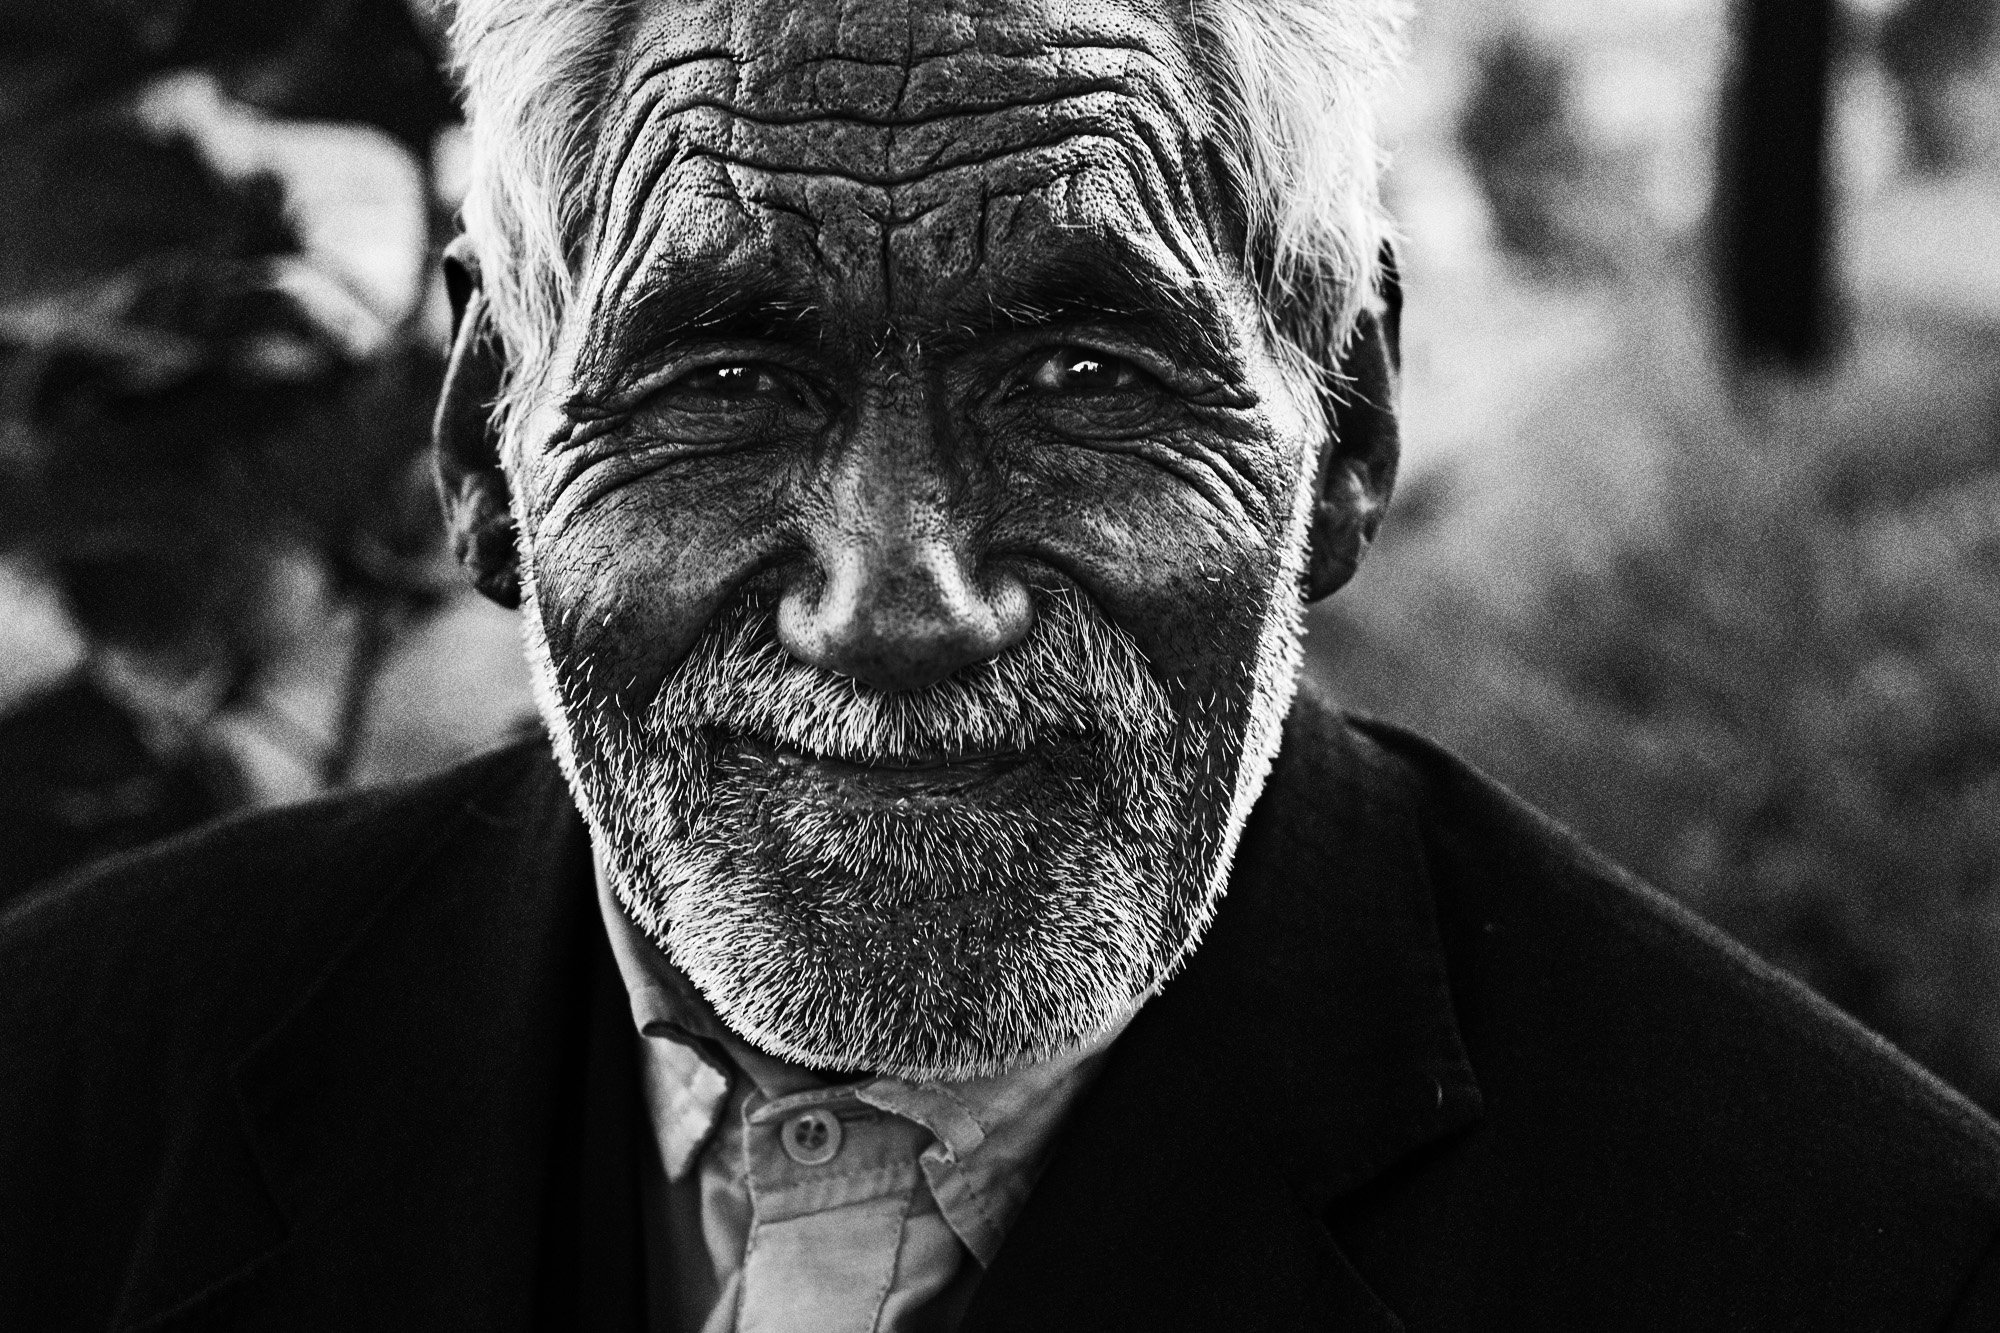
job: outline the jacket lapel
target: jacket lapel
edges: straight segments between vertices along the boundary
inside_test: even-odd
[[[594,914],[581,826],[547,754],[529,749],[469,801],[415,864],[385,869],[380,903],[324,976],[303,984],[304,999],[233,1071],[242,1129],[282,1223],[282,1239],[216,1286],[172,1305],[128,1308],[128,1326],[302,1328],[525,1329],[549,1299],[552,1255],[556,1291],[575,1291],[564,1238],[547,1233],[574,1224],[577,1181],[596,1170],[567,1138],[604,1127],[612,1099],[582,1097],[590,1023],[592,947],[604,951]],[[141,1272],[135,1290],[171,1290],[171,1275],[156,1285]],[[611,1132],[637,1121],[636,1092],[631,1103]]]
[[[1076,1110],[1045,1173],[973,1301],[965,1333],[991,1329],[1221,1328],[1398,1330],[1401,1326],[1350,1265],[1321,1219],[1336,1200],[1375,1179],[1416,1150],[1474,1122],[1480,1098],[1452,1012],[1412,792],[1401,775],[1321,707],[1305,699],[1291,717],[1284,750],[1242,842],[1228,898],[1190,964],[1145,1008],[1114,1049],[1097,1084]]]

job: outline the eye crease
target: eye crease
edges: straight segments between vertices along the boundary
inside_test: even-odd
[[[1074,396],[1099,396],[1139,388],[1147,378],[1139,369],[1124,359],[1080,347],[1063,347],[1036,365],[1024,387],[1038,393]]]

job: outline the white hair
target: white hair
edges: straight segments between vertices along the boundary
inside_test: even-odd
[[[1192,9],[1217,120],[1213,141],[1221,156],[1224,181],[1236,193],[1245,235],[1243,260],[1258,288],[1274,344],[1286,358],[1322,382],[1333,371],[1358,314],[1378,294],[1383,248],[1393,234],[1379,190],[1385,161],[1377,133],[1375,105],[1379,90],[1401,60],[1406,0],[1195,0]]]
[[[450,31],[471,139],[471,160],[462,220],[479,260],[482,288],[496,333],[508,354],[510,387],[517,386],[522,367],[541,367],[549,360],[571,290],[588,207],[584,182],[607,86],[613,75],[631,0],[458,0]]]
[[[1379,198],[1382,161],[1374,116],[1375,95],[1399,59],[1407,0],[1188,0],[1215,119],[1210,139],[1239,216],[1246,268],[1256,282],[1274,344],[1288,363],[1322,378],[1333,368],[1358,313],[1377,293],[1380,250],[1391,232]],[[458,0],[451,31],[472,139],[472,163],[463,220],[481,262],[485,295],[511,370],[500,411],[510,413],[548,362],[578,274],[589,205],[585,177],[601,111],[636,0]]]

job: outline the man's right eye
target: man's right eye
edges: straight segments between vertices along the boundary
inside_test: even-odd
[[[666,390],[669,395],[697,397],[730,401],[744,401],[777,399],[790,402],[794,396],[783,377],[770,367],[754,363],[726,363],[702,368],[676,379]]]
[[[1034,368],[1024,386],[1038,393],[1074,397],[1101,397],[1130,391],[1146,384],[1147,376],[1127,360],[1081,347],[1063,347],[1047,357]]]

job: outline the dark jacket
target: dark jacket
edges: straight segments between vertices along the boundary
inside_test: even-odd
[[[1411,734],[1302,703],[1243,842],[1230,892],[1196,958],[1136,1019],[1060,1137],[1050,1165],[974,1299],[967,1330],[2000,1330],[2000,1130],[1888,1047],[1621,872],[1460,762]],[[0,1328],[456,1329],[637,1328],[640,1269],[634,1157],[642,1124],[630,1031],[596,919],[581,825],[544,746],[521,744],[409,789],[364,793],[224,825],[28,900],[0,924]]]

